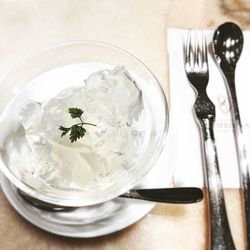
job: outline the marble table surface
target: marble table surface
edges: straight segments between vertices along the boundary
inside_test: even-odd
[[[41,49],[53,44],[71,40],[87,39],[108,42],[129,51],[144,62],[155,74],[160,81],[168,98],[169,98],[169,90],[166,43],[166,27],[187,28],[204,28],[213,29],[223,22],[228,20],[235,21],[244,28],[248,28],[250,24],[250,4],[245,0],[234,1],[230,0],[212,0],[208,1],[192,0],[180,0],[176,1],[168,0],[74,0],[68,1],[64,0],[44,1],[27,0],[23,1],[13,0],[0,0],[0,81],[4,79],[9,71],[26,57]],[[90,239],[72,239],[56,236],[45,232],[33,226],[14,211],[0,190],[0,249],[6,250],[11,249],[79,249],[91,250],[98,249],[106,250],[115,249],[141,249],[146,250],[177,249],[206,249],[208,244],[206,199],[199,204],[185,205],[174,205],[158,204],[150,213],[137,223],[121,231],[108,236]],[[244,244],[242,214],[239,201],[240,197],[240,191],[235,189],[225,190],[226,200],[228,206],[229,218],[237,249],[244,249]]]

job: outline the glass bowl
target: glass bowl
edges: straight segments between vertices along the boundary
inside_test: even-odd
[[[141,62],[131,54],[119,48],[104,43],[89,41],[74,41],[50,47],[30,57],[14,69],[0,85],[0,106],[1,120],[0,124],[3,126],[0,147],[1,153],[0,168],[3,173],[15,186],[28,195],[45,202],[62,206],[68,206],[72,207],[93,205],[99,203],[115,198],[124,193],[136,185],[149,171],[154,165],[164,146],[168,130],[169,118],[169,112],[166,99],[160,84],[152,72]],[[151,130],[146,132],[149,138],[146,146],[141,152],[132,168],[121,176],[117,176],[116,180],[106,187],[101,187],[97,186],[86,191],[65,190],[64,192],[57,192],[57,190],[51,189],[42,192],[37,188],[29,184],[29,185],[12,170],[3,156],[5,149],[4,139],[11,123],[11,117],[7,114],[16,110],[10,110],[11,103],[17,102],[17,109],[21,104],[16,101],[26,88],[26,93],[30,94],[27,88],[33,81],[45,73],[55,69],[77,64],[108,65],[123,65],[132,75],[136,76],[140,88],[142,92],[144,104],[146,104],[150,111]],[[53,88],[53,81],[47,80],[42,87],[46,90],[47,97],[57,94]],[[73,69],[67,74],[73,79],[75,73]],[[34,91],[37,96],[42,95],[40,88]],[[94,67],[87,72],[91,74],[95,67]],[[8,123],[5,121],[8,116]]]

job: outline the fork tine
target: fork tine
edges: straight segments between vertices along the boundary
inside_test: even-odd
[[[185,59],[184,57],[186,71],[193,72],[201,72],[205,74],[209,74],[208,73],[207,50],[206,37],[203,31],[194,30],[196,31],[189,30],[187,34],[186,41],[184,45],[184,53]]]
[[[206,64],[207,60],[207,48],[206,37],[203,31],[202,33],[202,60],[203,64],[205,62]]]
[[[190,64],[191,56],[191,50],[192,52],[191,43],[191,35],[189,30],[187,34],[186,43],[185,42],[184,46],[185,62]]]
[[[206,87],[208,83],[209,77],[208,70],[207,51],[206,40],[205,36],[203,32],[198,30],[194,31],[189,30],[187,34],[186,43],[185,41],[184,48],[184,56],[185,70],[188,78],[191,84],[192,85],[196,85],[193,87],[198,88],[202,88],[206,89]],[[202,79],[203,84],[199,83],[200,81],[193,79]]]
[[[194,48],[195,46],[194,53],[194,63],[195,65],[199,65],[200,61],[200,39],[198,31],[194,31]]]

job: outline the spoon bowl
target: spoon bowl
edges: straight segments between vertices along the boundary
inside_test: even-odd
[[[240,57],[243,47],[243,34],[239,26],[234,23],[230,22],[226,22],[218,27],[214,33],[213,40],[213,46],[215,58],[217,62],[220,66],[221,68],[225,68],[225,67],[231,70],[234,70],[237,63]]]

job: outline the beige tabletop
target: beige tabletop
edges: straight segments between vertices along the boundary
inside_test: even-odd
[[[247,0],[130,0],[45,0],[41,1],[29,0],[20,1],[16,0],[0,0],[0,81],[18,63],[31,54],[50,45],[70,40],[87,39],[107,42],[127,50],[143,61],[155,74],[160,81],[168,98],[169,98],[166,40],[166,27],[189,28],[208,28],[213,29],[221,23],[227,20],[235,21],[244,28],[248,28],[250,24],[250,5]],[[143,249],[147,250],[178,249],[202,250],[207,248],[208,242],[206,204],[206,200],[198,204],[186,205],[171,205],[159,204],[147,215],[137,223],[119,232],[107,236],[90,239],[69,239],[53,235],[38,229],[23,219],[9,204],[0,191],[0,249],[6,250],[11,249],[96,249],[108,250],[115,249]],[[244,249],[243,226],[239,190],[226,190],[226,201],[234,240],[238,249]]]

